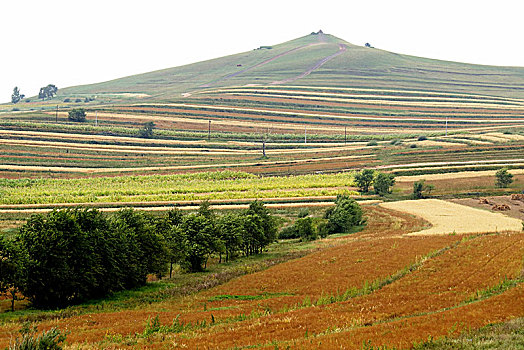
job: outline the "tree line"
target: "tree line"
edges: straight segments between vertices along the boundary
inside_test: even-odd
[[[144,285],[149,273],[161,277],[172,273],[174,264],[178,264],[190,272],[201,271],[206,268],[209,257],[214,254],[219,255],[221,261],[227,261],[242,255],[248,256],[259,253],[277,238],[277,226],[275,218],[260,201],[254,201],[245,211],[218,216],[210,209],[208,202],[204,202],[196,213],[185,214],[175,209],[160,217],[144,212],[131,209],[123,209],[111,215],[106,215],[95,209],[78,208],[53,211],[47,214],[33,215],[20,229],[13,240],[0,235],[0,293],[10,295],[13,310],[15,300],[21,295],[30,300],[33,306],[41,308],[57,308],[104,296],[120,290],[129,289]]]

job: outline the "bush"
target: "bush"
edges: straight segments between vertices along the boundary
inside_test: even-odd
[[[67,103],[71,101],[71,99],[70,98],[66,98],[62,101],[66,103]]]
[[[143,127],[142,129],[139,129],[138,134],[139,137],[144,138],[151,138],[153,135],[153,130],[155,126],[155,123],[153,122],[146,122]]]
[[[415,144],[410,144],[410,146],[408,147],[413,148],[417,148],[417,145]]]
[[[419,136],[417,140],[420,141],[422,141],[427,140],[427,136],[423,135]]]
[[[77,109],[72,109],[72,110],[68,112],[68,120],[74,122],[85,122],[86,118],[86,113],[84,109],[83,108],[79,108]]]
[[[508,168],[503,168],[499,170],[495,173],[496,179],[496,186],[500,188],[507,188],[513,181],[513,174],[512,174],[508,172]]]
[[[44,332],[40,335],[36,337],[36,327],[30,329],[24,328],[19,332],[22,334],[22,338],[17,338],[14,343],[9,346],[8,350],[59,350],[64,348],[60,345],[66,340],[67,333],[62,333],[59,329],[55,327],[46,332]]]
[[[299,238],[298,228],[294,225],[289,225],[283,228],[282,228],[278,235],[278,238],[281,239],[290,239]]]
[[[335,207],[327,211],[325,216],[328,218],[328,226],[326,229],[322,228],[322,230],[328,230],[326,234],[343,233],[348,232],[352,227],[363,224],[363,212],[359,204],[354,199],[344,196],[338,195],[335,203]]]
[[[370,141],[367,143],[367,146],[377,146],[378,144],[378,142],[374,140]]]
[[[390,141],[390,144],[393,145],[399,145],[403,142],[401,140],[397,139]]]
[[[309,216],[309,209],[305,207],[304,208],[300,208],[300,209],[297,215],[298,218],[304,218],[308,216]]]
[[[425,180],[422,180],[414,182],[413,187],[413,193],[412,195],[413,199],[420,199],[425,198],[430,195],[431,191],[434,189],[434,185],[425,183]]]

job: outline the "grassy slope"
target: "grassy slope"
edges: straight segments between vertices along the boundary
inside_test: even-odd
[[[391,87],[413,89],[478,93],[512,97],[524,98],[524,68],[484,66],[428,59],[405,55],[353,45],[331,35],[308,35],[300,38],[276,45],[271,49],[261,49],[201,62],[118,79],[106,82],[62,89],[59,92],[62,97],[71,95],[132,92],[150,94],[154,100],[170,100],[178,98],[184,92],[202,90],[201,85],[212,83],[211,87],[250,84],[266,84],[298,75],[321,59],[338,51],[338,44],[347,45],[347,51],[331,60],[308,76],[297,81],[302,85],[339,86],[361,86],[381,88]],[[271,62],[243,72],[233,77],[224,79],[228,75],[247,69],[293,49],[297,50],[279,57]]]

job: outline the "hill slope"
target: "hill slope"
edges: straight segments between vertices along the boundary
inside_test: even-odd
[[[127,97],[151,98],[155,100],[170,100],[179,98],[182,93],[201,90],[206,88],[252,84],[275,85],[292,83],[301,85],[339,87],[362,87],[416,89],[446,92],[462,92],[519,98],[524,97],[524,68],[484,66],[435,60],[397,54],[377,49],[353,45],[336,37],[321,33],[312,34],[270,47],[261,47],[251,51],[197,63],[122,78],[111,81],[62,89],[59,95],[66,96],[116,94],[128,93]]]

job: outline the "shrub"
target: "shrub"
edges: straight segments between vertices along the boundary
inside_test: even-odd
[[[326,229],[322,228],[322,230],[327,230],[327,234],[341,233],[348,232],[352,227],[360,225],[364,222],[362,210],[360,206],[354,199],[344,196],[339,195],[335,202],[335,206],[326,212],[326,216],[328,220],[328,226]]]
[[[66,98],[62,101],[66,103],[67,103],[71,101],[71,99],[70,98]]]
[[[378,144],[378,142],[374,140],[370,141],[367,143],[367,146],[377,146]]]
[[[77,109],[72,109],[72,110],[68,112],[68,120],[74,122],[85,122],[86,118],[86,113],[84,109],[83,108],[79,108]]]
[[[411,143],[410,148],[417,148],[417,145],[416,144],[412,144]]]
[[[403,142],[399,139],[396,139],[389,142],[391,143],[389,144],[394,145],[399,145]]]
[[[289,225],[285,227],[279,232],[278,237],[280,239],[289,239],[298,238],[300,237],[298,231],[297,227],[294,225]]]
[[[417,140],[420,141],[422,141],[427,140],[427,136],[423,135],[419,136]]]
[[[22,335],[22,337],[16,339],[14,343],[9,346],[8,350],[59,350],[63,348],[61,345],[66,339],[67,333],[62,333],[59,329],[55,327],[46,332],[44,332],[40,335],[36,337],[36,327],[30,328],[26,327],[19,331]]]
[[[298,218],[304,218],[308,216],[309,216],[309,209],[304,207],[305,208],[300,208],[300,209],[297,215]]]
[[[420,199],[425,198],[425,197],[430,195],[431,191],[434,189],[434,185],[425,183],[425,180],[422,180],[414,182],[413,187],[413,193],[412,195],[413,199]]]
[[[309,217],[305,217],[297,220],[295,224],[299,236],[302,240],[309,241],[317,239],[318,235],[314,228],[312,223],[312,219]]]
[[[499,170],[495,173],[496,179],[496,186],[500,188],[507,188],[513,181],[513,174],[512,174],[508,172],[508,168],[503,168]]]

